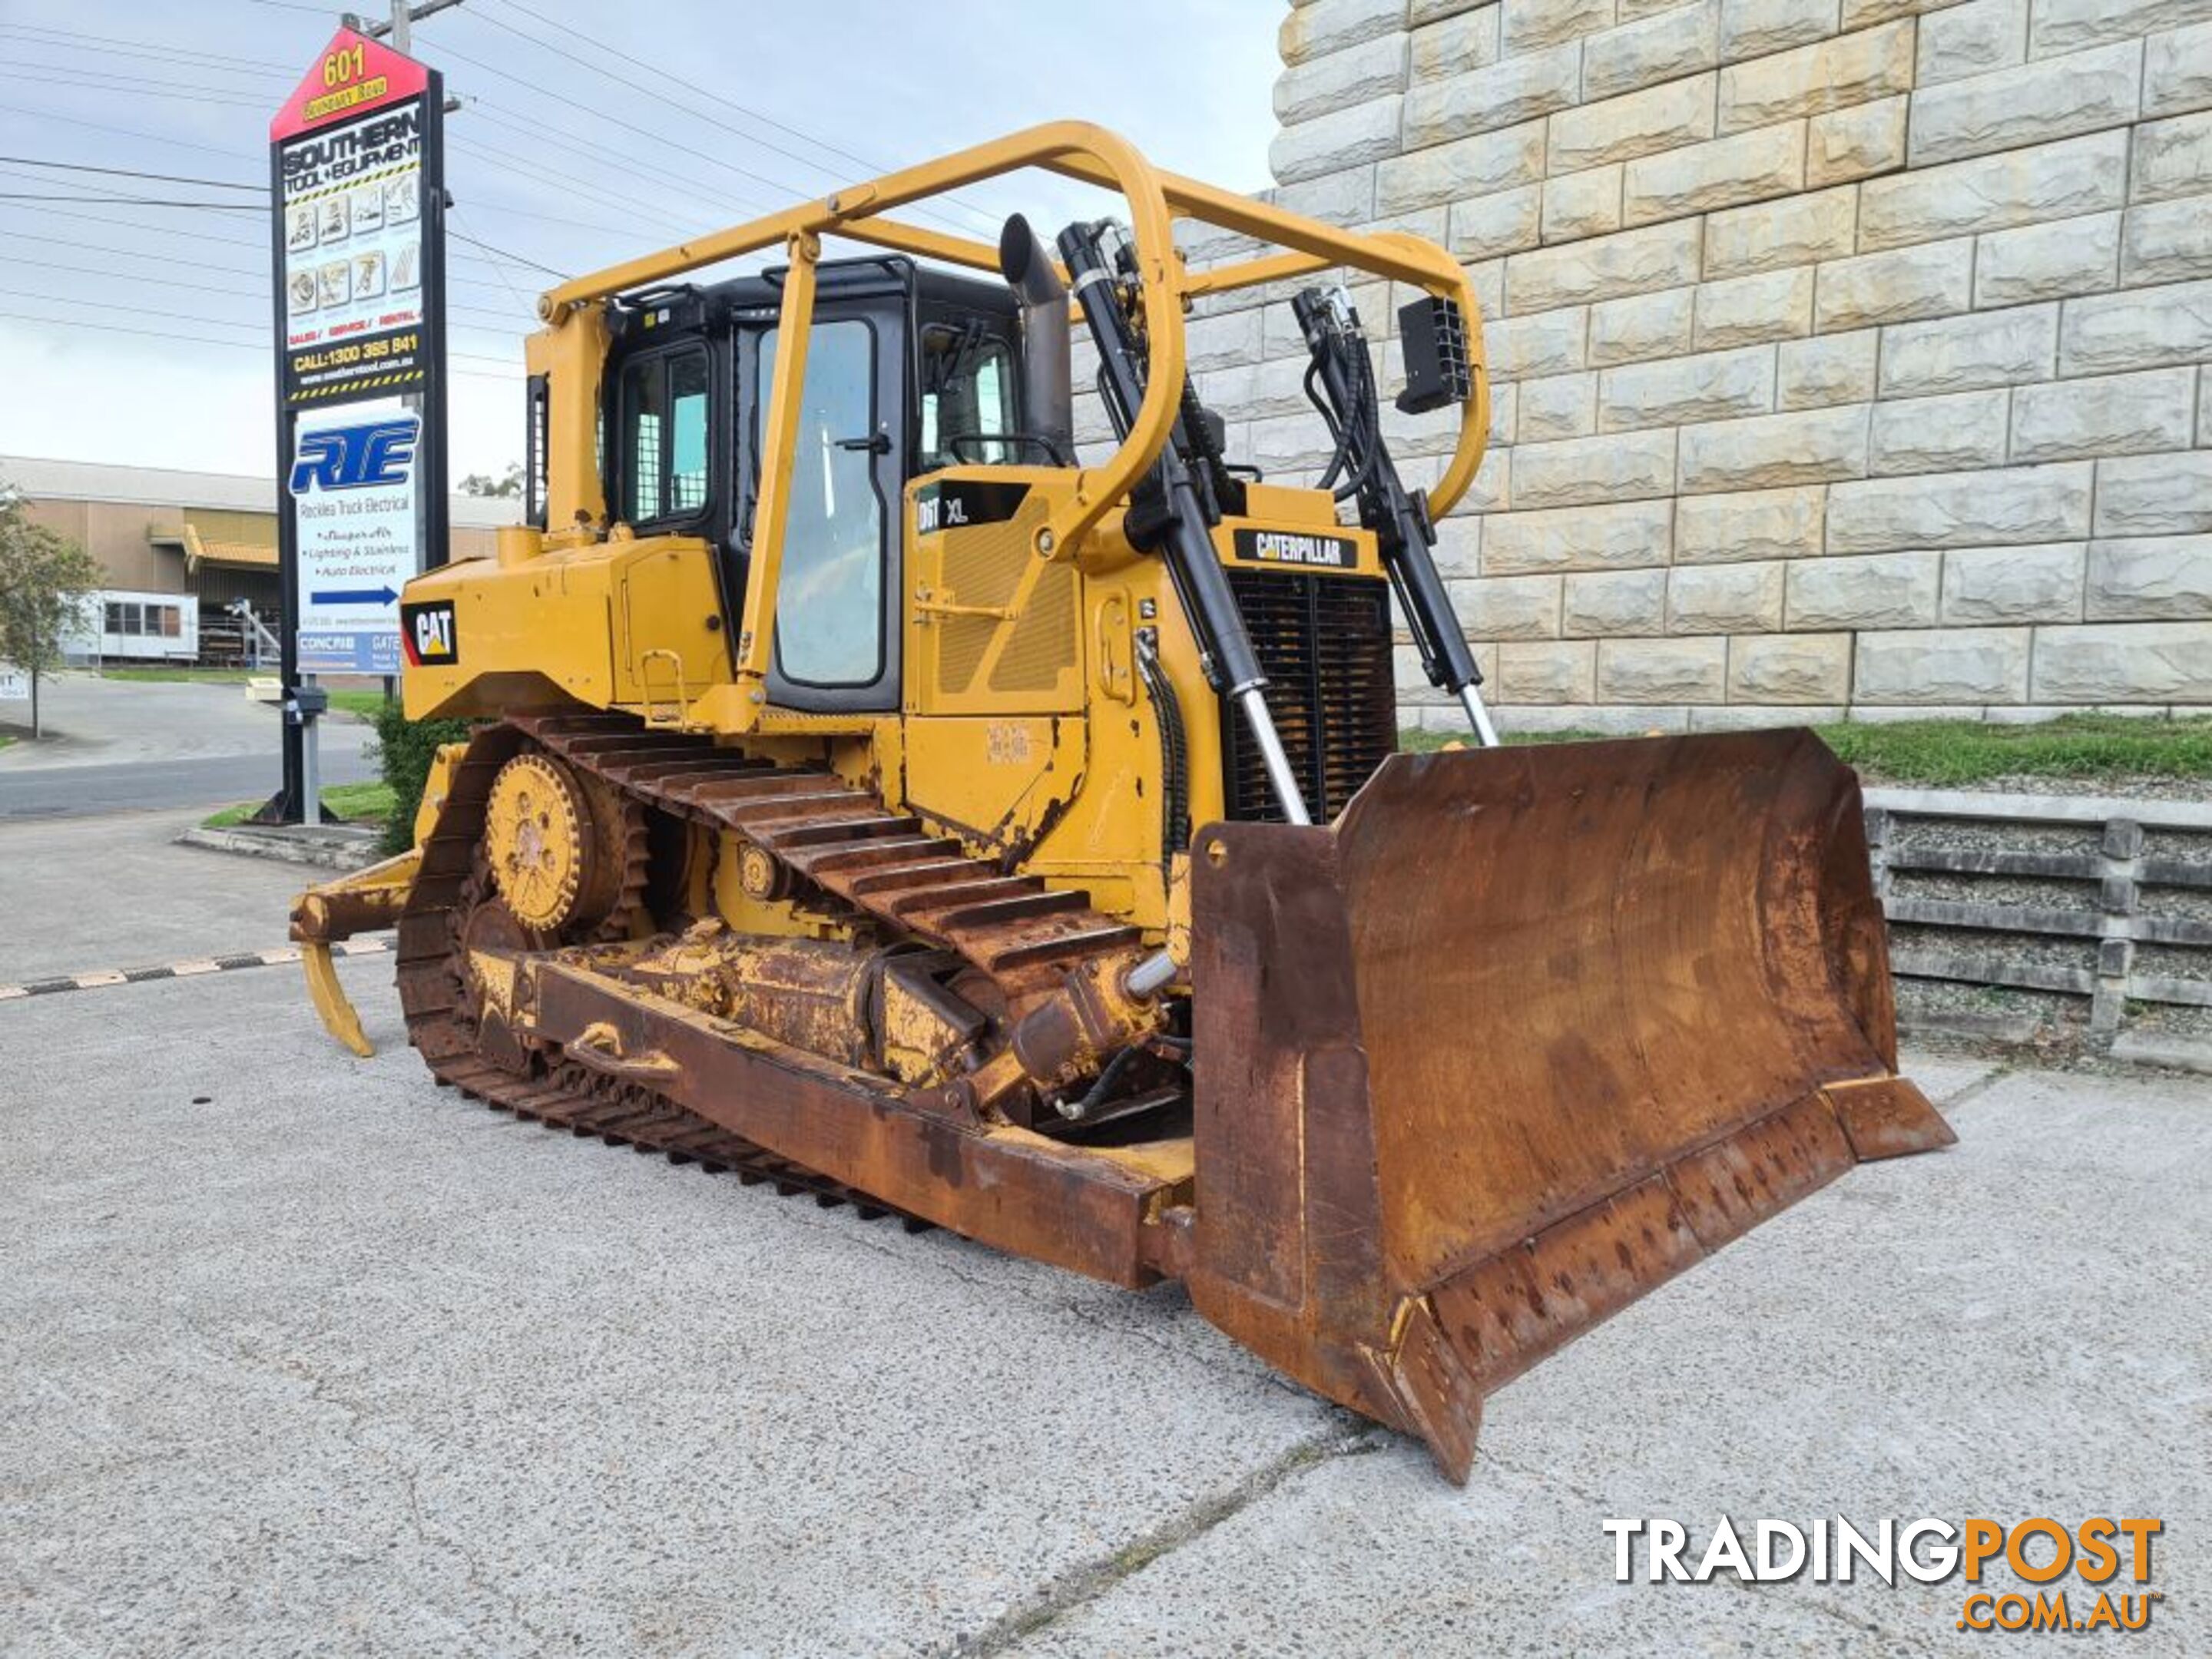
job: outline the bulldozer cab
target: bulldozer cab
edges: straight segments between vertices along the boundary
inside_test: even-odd
[[[767,693],[773,706],[806,713],[869,714],[900,707],[902,667],[898,605],[904,551],[900,506],[909,480],[947,466],[1003,465],[1022,455],[1064,460],[1059,443],[1023,430],[1020,315],[1007,289],[884,257],[821,264],[796,428]],[[699,536],[714,547],[725,639],[738,637],[751,558],[764,449],[762,417],[779,352],[781,269],[716,284],[647,290],[609,307],[611,343],[604,383],[604,491],[613,514],[639,535]]]

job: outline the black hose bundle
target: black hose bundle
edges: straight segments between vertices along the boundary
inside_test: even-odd
[[[1188,754],[1186,736],[1178,697],[1160,664],[1157,629],[1145,627],[1135,634],[1135,659],[1138,673],[1153,708],[1159,731],[1163,758],[1163,854],[1165,859],[1188,848],[1190,837],[1188,798]]]
[[[1368,343],[1355,324],[1340,328],[1319,305],[1308,316],[1306,306],[1298,307],[1316,355],[1304,379],[1304,390],[1330,433],[1335,448],[1318,487],[1332,489],[1335,500],[1351,499],[1371,482],[1383,450],[1379,416],[1379,391]],[[1342,422],[1319,385],[1325,351],[1336,363],[1350,398]]]

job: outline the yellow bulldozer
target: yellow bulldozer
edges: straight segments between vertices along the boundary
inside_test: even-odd
[[[392,927],[408,1036],[440,1082],[516,1115],[916,1222],[1132,1288],[1179,1279],[1205,1317],[1320,1395],[1425,1440],[1448,1475],[1466,1479],[1485,1395],[1567,1340],[1855,1164],[1948,1142],[1951,1131],[1896,1066],[1890,983],[1853,775],[1804,730],[1500,748],[1432,546],[1480,461],[1490,405],[1474,296],[1448,252],[1411,234],[1352,233],[1158,170],[1108,131],[1064,122],[951,155],[552,289],[527,349],[528,523],[500,532],[496,556],[443,564],[409,584],[402,606],[406,713],[482,722],[438,758],[407,854],[304,895],[293,916],[316,1005],[334,1035],[369,1052],[331,963],[333,941]],[[1316,483],[1271,481],[1236,455],[1187,371],[1186,313],[1236,295],[1285,309],[1311,358],[1304,382],[1331,459]],[[935,196],[1032,167],[1112,191],[1119,211],[1044,240],[1016,216],[994,247],[896,216]],[[1372,342],[1346,286],[1393,299],[1404,416],[1457,414],[1456,448],[1419,488],[1390,454]],[[1466,748],[1399,753],[1394,644],[1468,720]],[[1111,439],[1078,451],[1071,367],[1079,325]],[[1232,232],[1259,251],[1195,270],[1175,246],[1179,222]],[[688,282],[702,267],[761,252],[782,261],[754,276]]]

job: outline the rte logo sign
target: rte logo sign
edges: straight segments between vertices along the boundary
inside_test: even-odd
[[[317,490],[338,491],[405,484],[414,459],[420,428],[419,417],[410,416],[301,432],[289,483],[289,492],[296,497]]]

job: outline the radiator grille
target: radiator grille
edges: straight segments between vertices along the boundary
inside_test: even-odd
[[[1012,519],[943,532],[941,572],[944,599],[965,605],[997,608],[1009,605],[1033,558],[1030,537],[1048,514],[1048,502],[1040,495],[1033,495]],[[975,682],[983,656],[1004,623],[989,617],[955,616],[942,618],[937,626],[939,689],[946,696],[982,690]],[[1072,655],[1074,623],[1064,615],[1073,600],[1072,592],[1057,597],[1062,615],[1045,619],[1066,637],[1065,654]]]
[[[1039,570],[1035,589],[1012,632],[990,679],[993,692],[1053,691],[1063,672],[1078,662],[1079,627],[1076,613],[1077,577],[1073,566],[1054,562]],[[1036,563],[1024,544],[1024,564]]]
[[[1395,748],[1397,721],[1387,583],[1382,580],[1230,568],[1230,581],[1268,684],[1264,696],[1316,822],[1333,818]],[[1259,754],[1236,709],[1224,704],[1228,817],[1242,821],[1284,821]]]

